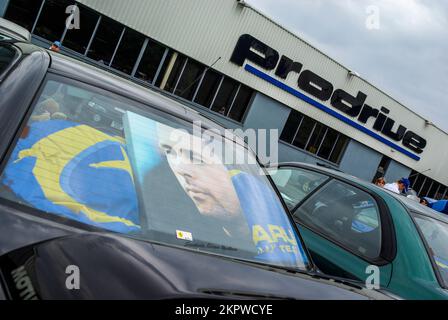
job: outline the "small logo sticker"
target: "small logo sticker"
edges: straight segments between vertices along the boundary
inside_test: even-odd
[[[189,232],[178,230],[176,230],[176,234],[177,238],[182,240],[193,241],[193,238],[191,233]]]

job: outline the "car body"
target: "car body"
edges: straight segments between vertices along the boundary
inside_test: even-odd
[[[29,42],[31,42],[31,33],[26,29],[6,19],[2,18],[0,18],[0,39],[5,40],[11,39]]]
[[[220,147],[220,141],[251,158],[255,157],[240,138],[224,138],[223,128],[192,110],[160,94],[75,60],[23,42],[0,42],[0,55],[4,55],[0,75],[0,294],[9,299],[161,299],[186,298],[386,299],[395,297],[377,290],[368,290],[357,283],[322,275],[315,267],[285,206],[270,179],[264,175],[256,161],[252,164],[233,165],[231,171],[215,153],[199,155],[194,148],[197,144],[210,152],[210,146]],[[201,121],[198,135],[192,134],[192,124]],[[250,226],[259,233],[252,236]]]
[[[331,275],[369,282],[376,271],[382,287],[406,299],[448,299],[448,265],[445,261],[448,256],[448,218],[404,196],[393,193],[357,178],[337,171],[313,165],[301,163],[283,163],[268,170],[293,215],[302,236],[317,266],[324,272]]]

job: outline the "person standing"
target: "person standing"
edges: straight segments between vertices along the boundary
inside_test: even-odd
[[[375,185],[377,185],[379,187],[384,188],[385,184],[386,186],[386,181],[384,177],[381,177],[375,180]]]
[[[396,194],[406,193],[408,192],[410,185],[410,180],[406,178],[402,178],[396,182],[388,184],[385,184],[384,188],[393,192],[398,193]]]
[[[56,52],[60,52],[61,44],[59,41],[54,41],[56,42],[53,42],[49,49],[50,50]]]

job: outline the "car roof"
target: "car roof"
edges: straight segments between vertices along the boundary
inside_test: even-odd
[[[286,162],[279,165],[286,166],[290,165],[319,172],[325,174],[329,174],[335,177],[349,180],[356,183],[360,184],[365,187],[372,191],[379,192],[383,191],[397,200],[405,206],[408,210],[413,212],[427,217],[432,218],[444,223],[448,223],[448,216],[442,213],[436,211],[426,206],[422,205],[414,200],[410,199],[403,195],[397,194],[383,188],[378,187],[375,185],[359,178],[340,171],[329,168],[311,164],[306,163],[292,162]]]
[[[297,162],[283,162],[285,163],[281,163],[278,165],[287,166],[295,166],[300,167],[306,169],[308,169],[340,178],[353,181],[369,188],[375,185],[372,184],[367,182],[366,181],[352,175],[343,172],[332,168],[327,166],[317,165],[307,163]]]
[[[31,40],[31,33],[26,29],[10,21],[0,17],[0,33],[4,33],[9,36],[15,39],[30,42]]]

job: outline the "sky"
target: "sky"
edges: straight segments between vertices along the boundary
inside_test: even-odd
[[[403,104],[429,120],[448,133],[448,1],[444,0],[245,0],[252,6],[256,8],[348,68],[355,71],[363,78],[384,91]]]

